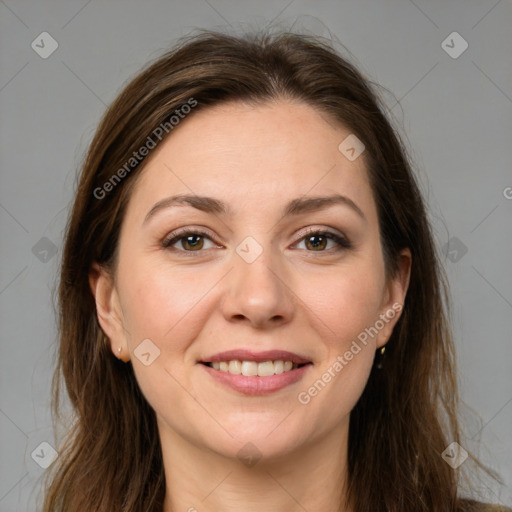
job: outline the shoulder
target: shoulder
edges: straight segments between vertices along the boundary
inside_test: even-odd
[[[512,512],[512,508],[507,507],[503,505],[496,505],[469,500],[463,500],[460,507],[458,508],[458,512]]]

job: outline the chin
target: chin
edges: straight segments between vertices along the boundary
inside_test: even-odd
[[[226,430],[234,437],[230,437],[227,433],[220,439],[212,439],[209,435],[205,442],[211,450],[224,457],[238,459],[245,463],[245,459],[256,459],[267,462],[276,461],[291,454],[301,446],[307,439],[305,432],[298,429],[295,436],[294,426],[288,424],[285,428],[282,422],[284,416],[280,415],[278,421],[266,421],[257,425],[245,423],[234,426],[225,425]]]

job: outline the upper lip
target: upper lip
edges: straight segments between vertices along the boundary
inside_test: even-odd
[[[200,363],[218,362],[235,360],[260,362],[281,360],[284,361],[290,361],[297,364],[304,364],[312,362],[308,359],[295,353],[283,350],[271,350],[259,352],[254,352],[250,350],[242,349],[221,352],[200,360]]]

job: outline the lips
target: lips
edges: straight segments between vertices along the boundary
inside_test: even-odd
[[[253,361],[257,363],[269,361],[275,361],[279,360],[286,361],[290,361],[295,364],[300,365],[311,363],[311,360],[298,354],[282,350],[273,350],[258,352],[254,352],[250,350],[243,349],[233,350],[221,352],[207,357],[197,362],[205,364],[209,363],[235,360],[242,361]]]
[[[237,349],[218,353],[199,360],[198,363],[210,377],[222,385],[245,395],[264,395],[275,392],[300,381],[314,363],[306,357],[295,353],[283,350],[273,350],[256,352],[246,349]],[[236,367],[231,372],[231,364]],[[218,367],[225,365],[224,370]]]
[[[207,375],[219,384],[244,395],[255,396],[261,396],[277,392],[300,381],[310,369],[312,363],[302,365],[295,369],[278,374],[263,377],[257,376],[253,376],[235,375],[228,372],[216,370],[212,368],[205,363],[199,365],[202,371],[206,372]]]

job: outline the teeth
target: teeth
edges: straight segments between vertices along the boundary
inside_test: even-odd
[[[261,363],[257,363],[252,361],[242,361],[242,375],[247,376],[257,376],[258,374],[258,368]]]
[[[274,369],[274,373],[276,374],[280,374],[283,373],[284,369],[284,362],[280,360],[273,362]]]
[[[229,362],[228,369],[229,373],[238,375],[242,373],[242,363],[237,360],[233,360]]]
[[[257,364],[257,375],[261,377],[265,377],[269,376],[274,375],[274,364],[271,360],[266,362],[262,362]]]
[[[267,361],[258,363],[253,361],[245,361],[231,360],[233,361],[213,362],[209,364],[213,369],[230,373],[236,375],[265,377],[289,371],[298,367],[298,365],[288,361],[277,360],[275,361]]]

